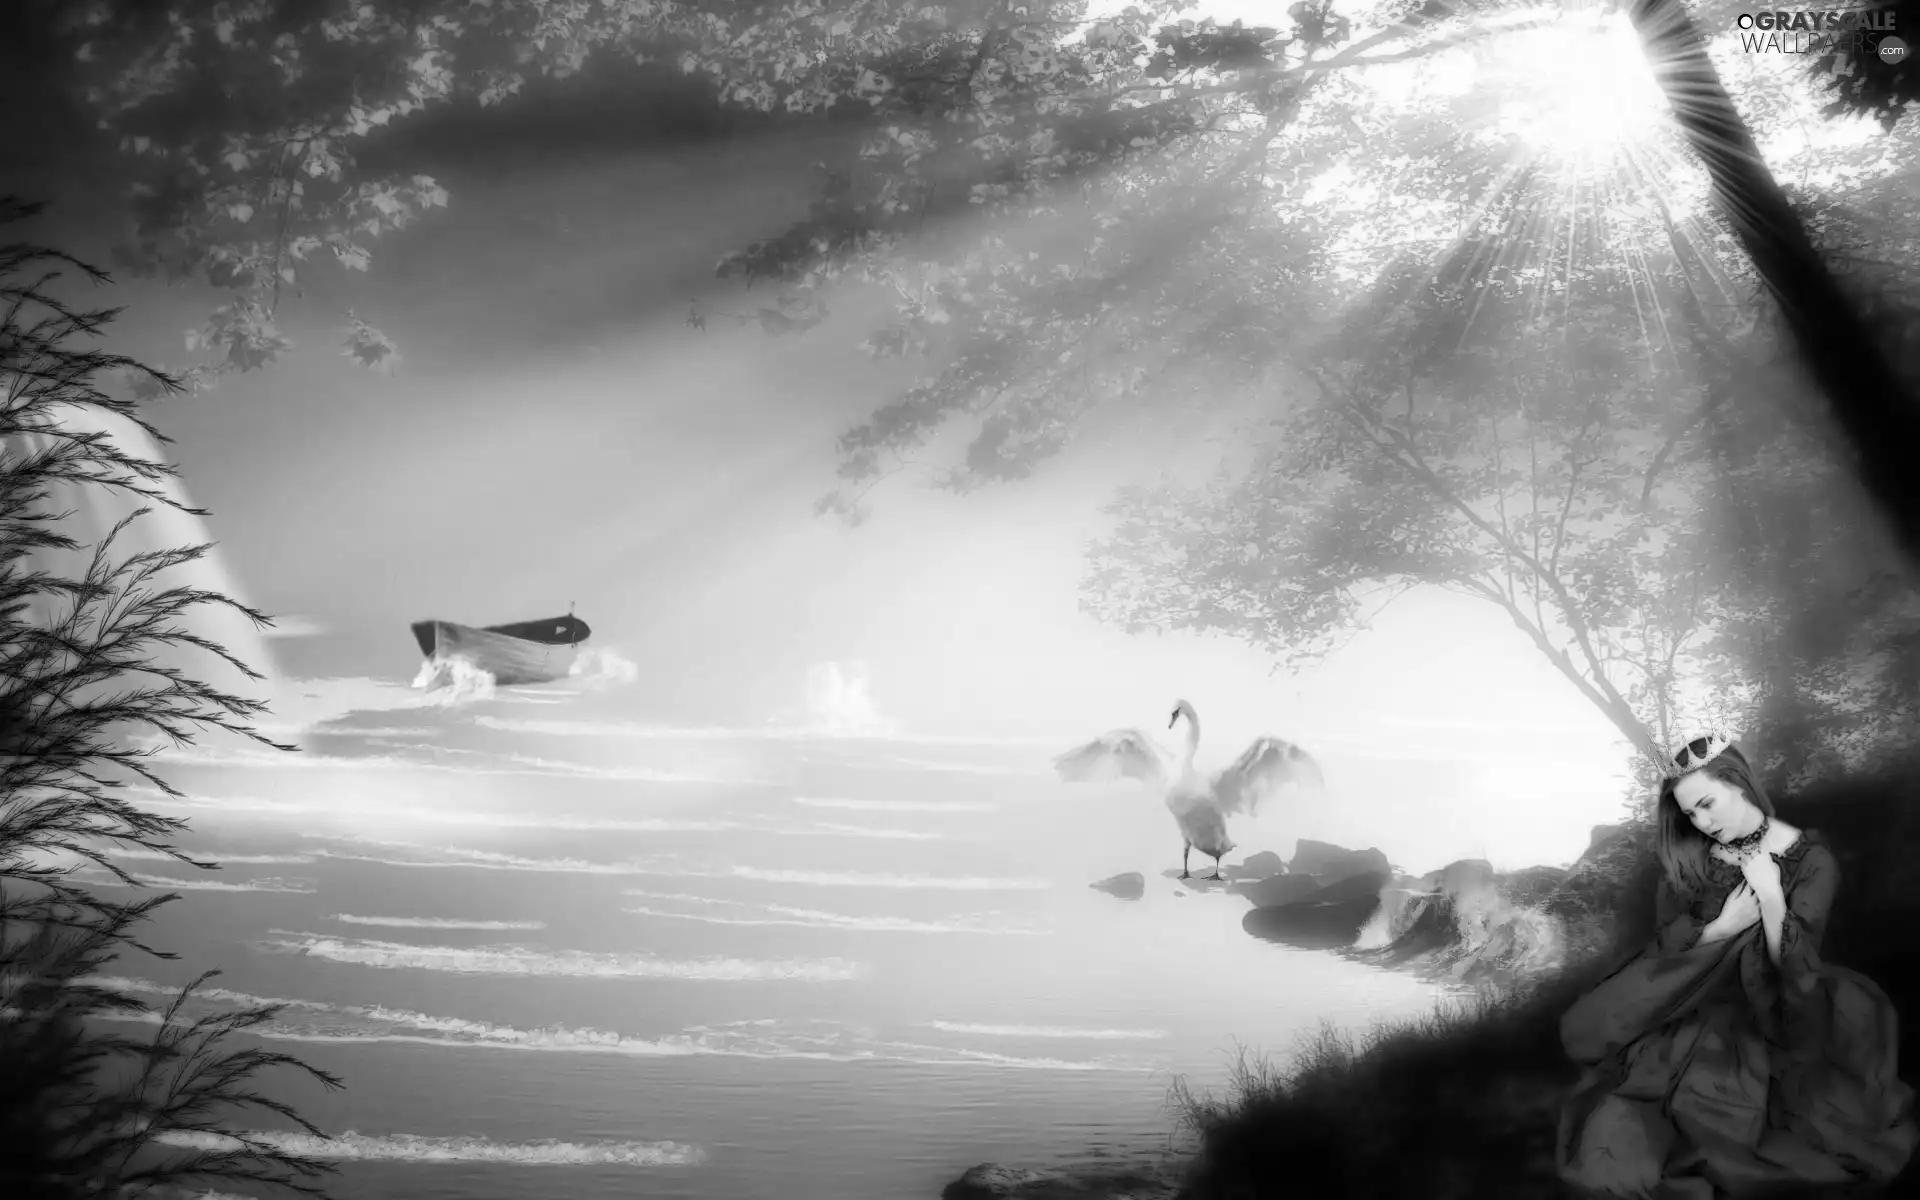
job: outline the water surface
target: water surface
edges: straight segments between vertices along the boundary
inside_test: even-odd
[[[189,886],[153,932],[182,962],[123,961],[129,987],[173,985],[212,965],[231,996],[291,1001],[269,1034],[348,1083],[337,1095],[289,1079],[279,1092],[355,1151],[331,1190],[371,1200],[503,1200],[537,1194],[600,1198],[930,1197],[967,1166],[987,1159],[1035,1167],[1151,1154],[1168,1146],[1167,1088],[1176,1074],[1202,1089],[1222,1086],[1238,1043],[1283,1056],[1324,1019],[1349,1027],[1432,1008],[1435,988],[1320,954],[1253,941],[1239,929],[1245,900],[1166,880],[1180,844],[1156,799],[1129,786],[1068,788],[1050,779],[1045,747],[662,730],[595,717],[527,691],[456,710],[358,714],[299,756],[202,755],[167,767],[195,829],[183,845],[226,864],[215,874],[144,859],[124,866]],[[1131,869],[1148,876],[1147,897],[1130,904],[1087,888],[1088,881]]]

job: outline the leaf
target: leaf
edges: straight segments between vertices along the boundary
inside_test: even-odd
[[[398,365],[399,357],[396,347],[385,334],[358,318],[351,318],[342,344],[341,353],[362,366],[385,373],[391,373]]]

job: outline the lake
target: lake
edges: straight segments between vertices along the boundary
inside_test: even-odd
[[[225,972],[199,1012],[258,997],[289,1004],[265,1036],[347,1080],[340,1094],[291,1077],[271,1086],[340,1142],[334,1194],[378,1200],[518,1198],[927,1197],[980,1160],[1041,1167],[1151,1154],[1169,1145],[1168,1086],[1177,1074],[1201,1089],[1222,1087],[1238,1043],[1282,1057],[1325,1019],[1350,1028],[1432,1009],[1438,988],[1317,953],[1257,942],[1240,929],[1245,900],[1164,877],[1179,861],[1180,839],[1158,798],[1130,785],[1067,787],[1050,777],[1047,746],[642,726],[566,692],[526,689],[455,707],[355,713],[324,726],[298,755],[230,748],[166,755],[163,771],[187,799],[140,798],[193,822],[182,847],[224,863],[217,873],[134,856],[123,866],[182,892],[148,934],[183,960],[123,959],[120,981],[153,997],[211,966]],[[1130,904],[1086,885],[1124,870],[1147,876],[1146,898]],[[1287,829],[1241,831],[1242,851],[1291,851]]]

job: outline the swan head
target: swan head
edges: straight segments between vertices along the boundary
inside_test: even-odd
[[[1172,729],[1184,714],[1190,720],[1194,719],[1194,710],[1189,702],[1183,699],[1178,699],[1175,703],[1170,718],[1168,728]]]

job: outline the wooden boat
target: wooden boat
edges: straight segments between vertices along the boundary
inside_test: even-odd
[[[592,634],[586,623],[571,615],[484,627],[473,627],[453,622],[437,620],[414,622],[410,628],[424,656],[436,660],[459,658],[490,674],[497,685],[508,686],[555,681],[567,676],[576,659],[577,647]]]

